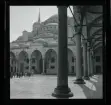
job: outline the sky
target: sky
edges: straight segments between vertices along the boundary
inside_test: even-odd
[[[45,21],[46,20],[52,16],[53,15],[58,14],[58,10],[57,6],[10,6],[10,42],[14,41],[15,40],[20,36],[21,36],[23,31],[25,30],[29,32],[33,31],[32,30],[32,26],[34,22],[38,21],[39,10],[40,8],[40,14],[41,22]],[[68,7],[67,12],[68,16],[72,17],[72,15]],[[72,10],[72,5],[71,8]]]

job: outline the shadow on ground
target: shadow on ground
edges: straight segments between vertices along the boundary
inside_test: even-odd
[[[84,94],[87,98],[88,99],[102,99],[103,98],[102,89],[103,89],[102,82],[102,76],[100,79],[100,75],[99,77],[96,77],[96,80],[98,82],[96,82],[92,79],[95,79],[95,78],[90,77],[92,78],[91,79],[87,81],[86,82],[86,84],[78,84],[83,90]],[[91,87],[87,86],[87,83],[91,85],[89,86]],[[88,82],[89,82],[90,83],[88,83]]]

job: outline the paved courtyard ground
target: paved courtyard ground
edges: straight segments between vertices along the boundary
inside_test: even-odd
[[[44,99],[56,99],[56,98],[51,96],[52,93],[57,85],[57,76],[55,75],[35,75],[31,77],[27,77],[15,78],[17,77],[10,79],[10,98],[13,99],[41,99],[39,98]],[[90,80],[86,81],[85,79],[86,84],[75,84],[73,83],[76,78],[75,76],[68,76],[68,84],[70,88],[74,95],[73,97],[69,98],[70,99],[95,99],[93,98],[97,99],[97,98],[101,99],[103,95],[102,88],[103,88],[102,75],[96,75],[92,77],[91,76]]]

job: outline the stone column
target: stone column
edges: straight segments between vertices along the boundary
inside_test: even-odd
[[[82,52],[81,47],[81,36],[82,35],[78,34],[75,36],[76,42],[76,79],[74,83],[77,84],[84,84],[85,83],[83,79],[82,78],[82,60],[81,62],[82,54],[81,50]]]
[[[92,50],[90,50],[90,60],[91,72],[91,76],[93,76],[93,61]]]
[[[84,78],[85,80],[89,80],[90,79],[88,75],[88,71],[87,60],[87,41],[83,40],[83,62],[84,74]]]
[[[73,6],[74,13],[76,17],[77,19],[78,17],[77,21],[78,19],[78,24],[74,24],[78,26],[75,27],[76,36],[75,34],[76,46],[76,79],[74,83],[79,84],[85,84],[84,80],[82,78],[82,56],[81,41],[81,36],[82,28],[81,24],[83,23],[83,18],[80,12],[81,11],[79,7],[80,6]],[[78,25],[79,23],[79,27]]]
[[[95,76],[95,57],[93,53],[93,72]]]
[[[91,73],[89,72],[91,72],[90,67],[90,51],[89,47],[87,52],[88,60],[87,58],[88,62],[88,75],[90,76]]]
[[[31,71],[31,57],[29,57],[29,74]]]
[[[92,56],[90,52],[90,62],[89,60],[90,66],[90,72],[89,76],[92,76]]]
[[[42,74],[44,75],[45,73],[45,59],[43,58],[42,60],[43,64],[42,62],[43,66],[42,64],[43,68],[42,67],[43,70]]]
[[[16,61],[16,76],[17,74],[17,59]]]
[[[94,57],[92,55],[92,66],[93,68],[92,71],[93,69],[92,73],[94,76]]]
[[[58,43],[58,66],[57,81],[57,86],[52,94],[52,96],[59,98],[65,98],[72,97],[73,95],[73,94],[68,86],[68,67],[67,63],[68,65],[67,58],[68,58],[67,51],[67,6],[58,6],[58,10],[59,22],[59,28]]]

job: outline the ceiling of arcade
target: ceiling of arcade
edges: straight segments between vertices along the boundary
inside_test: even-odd
[[[82,8],[81,10],[81,6],[74,6],[74,15],[76,19],[77,20],[74,20],[75,25],[78,25],[79,23],[79,27],[81,24],[82,28],[85,26],[87,27],[87,32],[86,37],[82,32],[83,36],[83,39],[87,40],[90,44],[91,45],[89,46],[94,48],[96,45],[96,47],[100,45],[101,45],[102,41],[103,31],[102,33],[103,27],[103,23],[102,25],[103,21],[103,10],[102,6],[82,6]],[[83,22],[80,23],[80,22],[83,16],[83,19],[84,17]],[[81,16],[79,15],[82,14]]]

